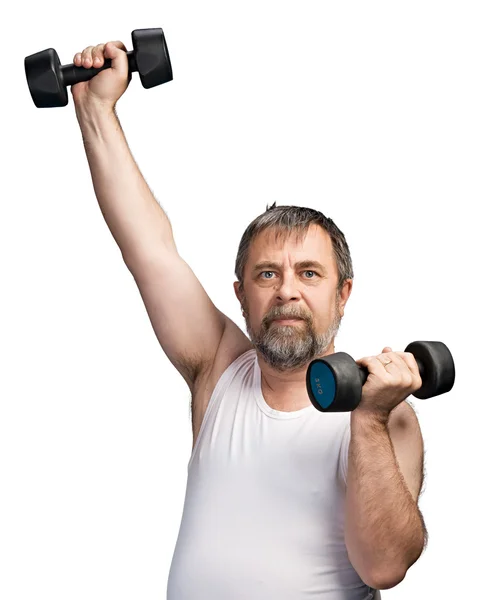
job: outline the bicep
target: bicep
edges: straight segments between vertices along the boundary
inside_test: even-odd
[[[422,488],[423,480],[424,448],[423,439],[417,417],[413,408],[405,401],[397,406],[390,414],[388,424],[388,429],[394,452],[400,471],[415,502],[417,502]]]

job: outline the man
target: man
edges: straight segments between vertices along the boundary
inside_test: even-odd
[[[313,408],[306,392],[305,373],[311,360],[334,352],[334,339],[352,289],[353,275],[351,258],[344,235],[330,219],[310,208],[273,205],[249,225],[241,240],[236,263],[235,292],[242,308],[249,337],[215,307],[188,265],[178,254],[169,220],[152,195],[130,153],[114,107],[128,86],[125,47],[120,41],[87,48],[73,57],[76,66],[102,66],[104,58],[111,58],[113,67],[71,88],[98,201],[106,221],[139,288],[155,332],[167,356],[187,382],[192,395],[193,442],[183,516],[168,581],[167,600],[282,600],[322,599],[340,600],[380,598],[378,590],[396,586],[422,552],[427,534],[417,503],[422,483],[423,443],[415,412],[404,400],[422,385],[414,356],[385,347],[381,354],[356,361],[370,371],[359,405],[352,413],[321,413]]]

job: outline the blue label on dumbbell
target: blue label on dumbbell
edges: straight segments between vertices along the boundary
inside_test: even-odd
[[[334,401],[336,389],[335,380],[332,372],[326,363],[320,362],[313,363],[310,370],[310,380],[311,388],[314,398],[323,409],[327,409]]]

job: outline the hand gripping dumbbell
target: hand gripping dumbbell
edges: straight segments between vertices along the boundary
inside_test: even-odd
[[[319,359],[313,360],[309,365],[306,375],[306,386],[311,401],[315,408],[322,412],[342,412],[354,410],[360,402],[362,394],[362,388],[369,374],[367,369],[358,365],[351,356],[343,352],[338,352]],[[408,345],[404,352],[411,352],[416,360],[423,386],[412,395],[420,399],[428,398],[449,392],[453,388],[455,377],[455,368],[453,358],[447,346],[443,342],[417,341]]]
[[[62,66],[57,53],[53,47],[25,57],[25,71],[30,92],[36,107],[41,108],[66,106],[68,102],[68,96],[67,87],[83,81],[87,81],[103,70],[111,67],[111,59],[105,59],[103,67],[87,69],[70,64]],[[167,82],[173,79],[172,70],[165,38],[162,28],[152,28],[150,29],[136,29],[131,33],[134,50],[126,53],[128,58],[129,66],[129,82],[132,72],[138,71],[143,87],[148,89]]]

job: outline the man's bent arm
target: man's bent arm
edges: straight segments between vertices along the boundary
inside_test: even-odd
[[[401,472],[395,455],[386,420],[367,413],[360,413],[356,409],[351,416],[351,438],[349,447],[347,485],[345,511],[345,538],[350,560],[365,583],[377,589],[386,589],[397,585],[404,577],[408,568],[418,559],[423,549],[426,535],[417,503],[413,497]],[[422,461],[422,447],[415,442],[413,460]]]
[[[165,213],[154,197],[132,156],[115,111],[107,108],[76,104],[75,108],[82,135],[96,196],[104,218],[121,251],[124,260],[130,269],[133,261],[152,257],[157,253],[169,249],[176,251],[171,225]]]

